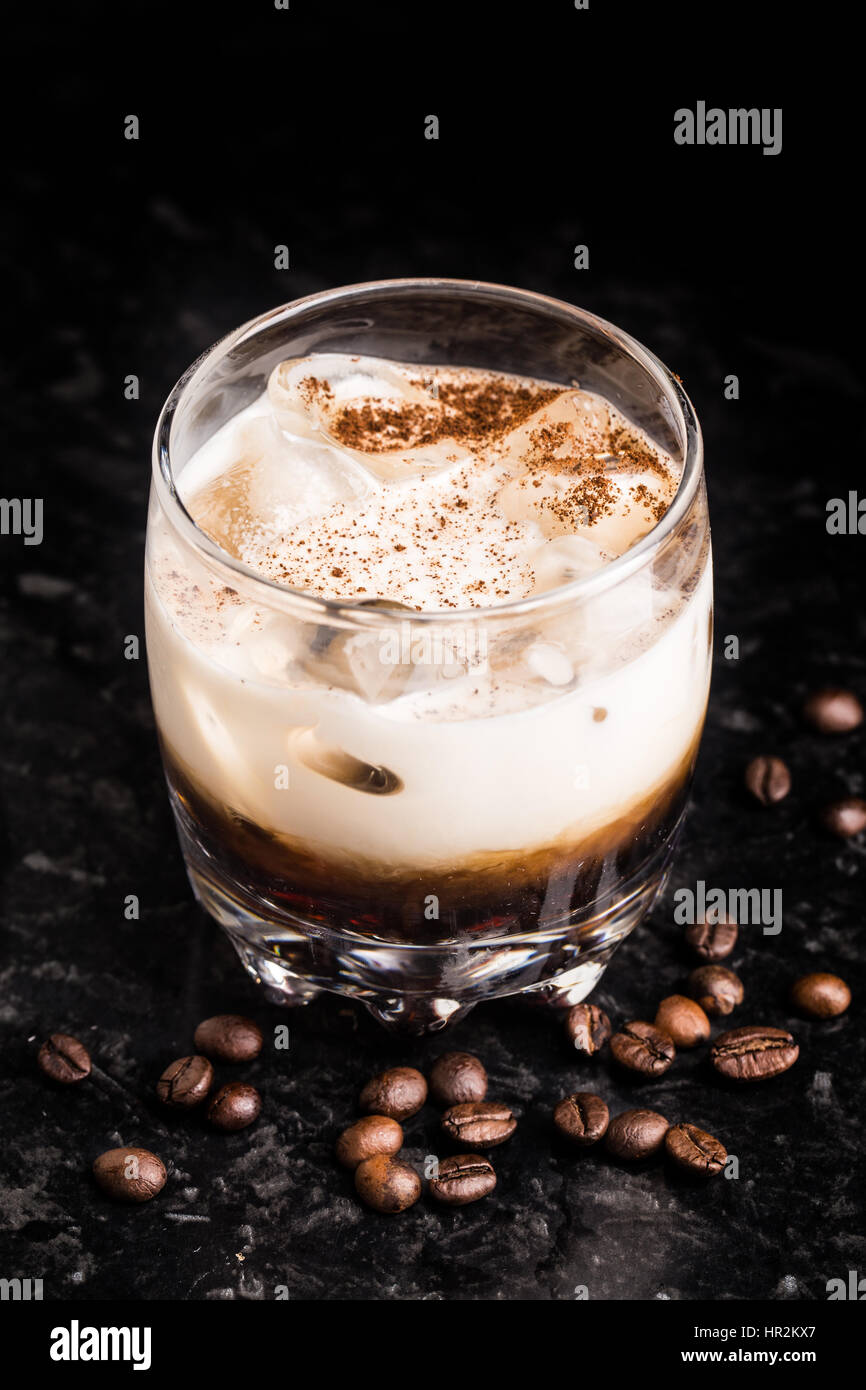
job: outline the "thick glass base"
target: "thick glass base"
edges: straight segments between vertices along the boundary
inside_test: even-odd
[[[585,998],[596,985],[617,946],[649,910],[664,880],[680,825],[638,873],[619,881],[607,897],[540,930],[498,932],[481,930],[469,937],[422,944],[386,940],[302,918],[252,893],[242,885],[226,877],[220,865],[194,837],[190,824],[181,814],[178,824],[192,887],[200,904],[225,929],[250,976],[265,988],[272,1002],[304,1004],[323,990],[360,1000],[379,1022],[397,1031],[419,1034],[441,1030],[481,1001],[519,993],[555,1008],[567,1008]]]

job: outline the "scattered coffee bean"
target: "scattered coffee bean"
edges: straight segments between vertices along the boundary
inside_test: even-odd
[[[612,1029],[609,1017],[601,1008],[595,1005],[581,1003],[572,1007],[566,1016],[565,1025],[567,1034],[575,1050],[590,1055],[596,1053],[611,1036]]]
[[[822,733],[837,733],[848,732],[859,726],[863,720],[863,707],[856,695],[852,692],[841,689],[829,688],[815,692],[808,698],[804,707],[804,713],[809,722]]]
[[[100,1155],[93,1164],[93,1174],[100,1188],[110,1197],[116,1200],[139,1203],[148,1201],[160,1192],[166,1182],[166,1169],[161,1160],[154,1154],[146,1149],[134,1147],[118,1147],[110,1150]]]
[[[724,1146],[711,1135],[694,1125],[687,1123],[679,1123],[670,1128],[665,1137],[665,1149],[668,1156],[678,1168],[695,1175],[716,1175],[723,1171],[727,1158],[727,1152]]]
[[[421,1179],[410,1165],[381,1152],[360,1162],[355,1171],[355,1189],[363,1202],[377,1212],[387,1214],[402,1212],[413,1205],[419,1198],[421,1191]]]
[[[617,1063],[626,1069],[646,1075],[661,1075],[669,1068],[675,1058],[675,1046],[670,1036],[654,1025],[640,1021],[631,1021],[611,1038],[610,1045],[611,1051]]]
[[[442,1119],[442,1127],[448,1137],[472,1149],[486,1149],[503,1143],[513,1134],[517,1123],[509,1106],[500,1103],[486,1101],[459,1104],[448,1109]]]
[[[261,1098],[257,1090],[247,1083],[232,1082],[224,1085],[216,1092],[208,1108],[207,1117],[210,1124],[217,1129],[226,1132],[240,1131],[255,1122],[261,1111]]]
[[[559,1133],[571,1143],[579,1147],[587,1147],[596,1143],[604,1136],[609,1124],[609,1109],[603,1099],[593,1093],[581,1092],[569,1095],[558,1103],[553,1114],[554,1123]]]
[[[437,1201],[449,1206],[463,1206],[485,1197],[495,1189],[497,1179],[492,1165],[486,1158],[472,1154],[445,1158],[439,1162],[437,1175],[430,1180],[429,1188],[431,1196]]]
[[[791,776],[787,766],[779,757],[769,756],[758,756],[751,760],[745,769],[745,784],[747,788],[758,801],[765,806],[777,803],[787,796],[791,788]]]
[[[697,956],[709,962],[716,962],[725,958],[732,952],[736,944],[738,935],[738,925],[723,916],[718,920],[703,920],[688,926],[685,934],[687,943]]]
[[[245,1017],[233,1015],[219,1015],[206,1019],[195,1029],[194,1040],[196,1048],[207,1057],[225,1063],[248,1061],[258,1056],[262,1048],[263,1040],[261,1031],[253,1021]]]
[[[712,1046],[710,1053],[711,1062],[718,1073],[730,1080],[748,1082],[770,1078],[787,1070],[795,1063],[799,1054],[799,1047],[790,1033],[783,1029],[751,1025],[739,1028],[720,1034]]]
[[[832,833],[841,838],[847,838],[860,834],[866,827],[866,800],[854,796],[841,799],[825,807],[822,816],[825,827]]]
[[[409,1067],[395,1067],[387,1070],[372,1078],[363,1088],[360,1098],[360,1106],[363,1111],[386,1116],[401,1121],[415,1115],[423,1106],[427,1097],[427,1082],[420,1071]]]
[[[821,1019],[839,1016],[846,1011],[851,1001],[851,991],[844,980],[833,974],[822,972],[816,972],[801,977],[794,984],[791,991],[792,1001],[796,1009],[810,1018]]]
[[[207,1095],[213,1082],[213,1069],[209,1060],[202,1056],[188,1056],[176,1060],[167,1067],[157,1083],[156,1092],[160,1101],[173,1108],[188,1108],[201,1103]]]
[[[723,1016],[728,1014],[743,1001],[744,993],[742,982],[734,972],[721,965],[714,964],[696,968],[689,977],[688,986],[691,994],[706,1014],[713,1016]]]
[[[40,1047],[37,1057],[38,1066],[50,1079],[61,1084],[74,1084],[87,1078],[91,1071],[91,1059],[85,1047],[74,1037],[60,1033],[54,1033]]]
[[[403,1145],[403,1129],[393,1118],[379,1115],[369,1115],[359,1120],[345,1130],[338,1138],[335,1151],[338,1162],[349,1169],[354,1169],[363,1161],[377,1155],[394,1155]]]
[[[672,1038],[677,1048],[693,1048],[709,1039],[711,1028],[708,1016],[697,1002],[684,996],[676,994],[661,1000],[655,1019],[655,1026]]]
[[[647,1158],[660,1151],[670,1123],[659,1113],[644,1109],[635,1109],[618,1114],[610,1123],[604,1141],[607,1152],[616,1159],[624,1161],[635,1161]]]
[[[486,1071],[479,1058],[464,1052],[452,1052],[440,1056],[433,1065],[429,1078],[431,1095],[436,1102],[446,1108],[455,1105],[483,1101],[487,1095],[488,1079]]]

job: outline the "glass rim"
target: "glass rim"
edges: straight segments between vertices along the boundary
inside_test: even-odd
[[[280,595],[280,607],[287,603],[299,613],[317,620],[338,619],[341,625],[352,622],[368,628],[393,624],[395,613],[411,623],[435,622],[445,625],[517,617],[602,594],[643,567],[685,517],[698,490],[703,472],[703,440],[696,412],[680,380],[643,344],[602,317],[554,297],[493,282],[442,277],[407,277],[361,282],[315,292],[257,315],[216,341],[192,362],[173,387],[160,412],[153,439],[152,470],[157,496],[166,516],[197,552],[268,594],[272,603]],[[288,320],[311,305],[350,300],[372,291],[432,289],[485,292],[492,298],[504,297],[568,315],[591,327],[637,361],[662,390],[673,407],[684,445],[684,461],[676,493],[664,516],[633,546],[592,573],[540,593],[502,603],[461,609],[442,609],[407,612],[398,606],[375,608],[351,601],[322,598],[270,579],[220,547],[196,523],[177,491],[171,460],[171,435],[175,417],[188,390],[208,369],[228,355],[232,348],[273,321]]]

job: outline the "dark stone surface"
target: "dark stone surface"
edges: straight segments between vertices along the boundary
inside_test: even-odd
[[[75,20],[35,26],[24,42],[56,76],[53,101],[23,129],[8,183],[20,215],[4,254],[23,324],[3,386],[12,415],[4,491],[45,498],[45,540],[40,548],[2,537],[3,1033],[0,1274],[44,1278],[46,1298],[268,1298],[283,1284],[294,1298],[571,1299],[582,1284],[593,1298],[824,1298],[826,1281],[863,1265],[863,839],[841,845],[816,827],[816,811],[832,794],[864,794],[864,733],[828,739],[804,729],[798,711],[806,690],[828,681],[865,691],[861,537],[826,535],[825,504],[863,479],[855,421],[863,392],[836,338],[849,232],[812,229],[812,276],[804,285],[793,233],[804,179],[813,199],[832,192],[833,168],[802,118],[779,160],[752,151],[674,152],[668,95],[628,103],[598,131],[598,89],[560,95],[540,157],[515,173],[515,150],[539,135],[537,106],[518,92],[469,107],[450,68],[447,91],[402,72],[388,104],[372,71],[333,82],[324,114],[291,89],[260,104],[279,63],[300,62],[260,17],[225,50],[201,35],[196,83],[150,90],[160,47],[157,5],[122,63],[95,86],[86,62],[64,63]],[[617,1022],[646,1016],[689,972],[672,917],[672,890],[702,879],[712,886],[782,888],[785,926],[775,938],[746,927],[730,963],[746,984],[746,1003],[714,1029],[756,1021],[792,1027],[802,1051],[788,1075],[746,1090],[724,1088],[699,1055],[684,1054],[660,1081],[636,1085],[613,1076],[608,1057],[575,1061],[553,1016],[512,1002],[480,1007],[446,1037],[401,1046],[354,1006],[329,998],[289,1014],[262,1004],[220,934],[191,904],[160,771],[143,660],[124,660],[124,636],[142,633],[141,576],[150,435],[161,400],[186,364],[237,321],[313,289],[380,276],[422,273],[498,279],[580,302],[632,331],[682,376],[704,424],[717,577],[716,673],[692,808],[666,897],[620,951],[594,997]],[[520,1114],[518,1134],[492,1156],[500,1181],[495,1197],[467,1210],[441,1211],[425,1201],[399,1219],[362,1210],[331,1152],[368,1076],[391,1062],[424,1066],[446,1045],[478,1052],[491,1075],[490,1093]],[[615,1111],[641,1103],[710,1130],[740,1159],[740,1179],[693,1187],[656,1165],[625,1172],[594,1152],[572,1158],[550,1134],[554,1103],[573,1089],[598,1089]],[[250,1012],[267,1031],[288,1020],[292,1047],[217,1076],[250,1080],[263,1093],[263,1116],[251,1130],[227,1137],[158,1109],[152,1087],[169,1060],[190,1050],[195,1023],[215,1011]],[[164,1193],[145,1207],[119,1210],[99,1195],[88,1174],[97,1153],[121,1142],[153,1148],[172,1168]],[[855,993],[848,1015],[826,1024],[794,1021],[785,1002],[790,981],[812,968],[842,973]],[[34,1066],[38,1043],[53,1029],[76,1033],[93,1052],[94,1076],[78,1088],[51,1089]],[[749,803],[741,787],[743,765],[762,750],[784,756],[794,775],[790,798],[768,810]],[[437,1151],[436,1113],[430,1106],[405,1125],[410,1159]],[[438,101],[449,108],[449,140],[426,149],[417,126]],[[257,78],[227,100],[218,80],[230,60]],[[131,147],[118,131],[124,112],[141,111],[145,139]],[[589,242],[593,268],[583,276],[571,269],[572,246]],[[275,272],[272,247],[290,243],[293,270]],[[123,400],[126,374],[141,375],[141,401]],[[141,896],[141,921],[124,920],[125,895]],[[723,400],[726,373],[739,374],[741,400]],[[620,160],[629,171],[627,197],[610,179]],[[340,133],[349,140],[344,164],[328,158]],[[739,636],[739,660],[723,659],[725,635]]]

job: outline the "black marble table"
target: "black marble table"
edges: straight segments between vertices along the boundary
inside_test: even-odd
[[[799,154],[762,161],[758,151],[725,151],[710,175],[692,150],[675,166],[666,97],[631,115],[629,197],[589,198],[586,184],[620,155],[624,115],[574,160],[595,106],[579,92],[560,104],[540,156],[515,177],[514,138],[538,135],[538,110],[512,92],[505,138],[482,108],[454,107],[461,138],[428,150],[413,125],[445,95],[403,80],[388,112],[369,73],[350,84],[315,129],[295,92],[259,111],[246,89],[232,104],[200,85],[157,97],[141,79],[159,44],[147,26],[131,65],[93,86],[87,64],[64,69],[65,19],[42,38],[59,73],[54,105],[25,130],[9,176],[18,225],[4,251],[22,324],[2,385],[10,411],[3,493],[44,497],[46,530],[41,547],[2,537],[2,1044],[1,1273],[43,1278],[45,1298],[208,1299],[413,1299],[648,1299],[825,1299],[827,1280],[863,1271],[864,839],[841,844],[819,829],[817,811],[834,794],[864,794],[864,733],[829,739],[805,730],[799,711],[806,691],[828,681],[865,691],[862,537],[826,534],[825,503],[859,485],[855,414],[863,408],[861,382],[835,341],[847,241],[823,246],[804,285],[788,234],[803,177],[832,179],[800,128]],[[226,330],[267,307],[326,286],[398,274],[448,274],[504,281],[579,302],[633,332],[682,376],[704,426],[716,569],[717,619],[712,697],[690,813],[666,895],[619,952],[594,997],[618,1020],[649,1015],[690,969],[673,916],[673,891],[694,884],[783,890],[784,926],[777,937],[746,927],[731,963],[745,981],[746,1001],[731,1021],[791,1025],[802,1047],[796,1068],[768,1084],[735,1091],[716,1082],[701,1055],[684,1055],[662,1080],[637,1086],[569,1053],[556,1017],[512,1000],[479,1007],[447,1035],[404,1043],[380,1030],[359,1006],[326,996],[290,1014],[264,1003],[216,929],[191,902],[160,770],[144,662],[141,581],[150,438],[159,404],[186,364]],[[445,1046],[477,1051],[490,1070],[491,1092],[517,1108],[519,1134],[496,1155],[496,1198],[460,1212],[420,1205],[395,1221],[362,1210],[331,1152],[365,1078],[391,1061],[425,1065]],[[657,1166],[626,1172],[593,1152],[574,1159],[551,1140],[550,1112],[561,1094],[597,1087],[616,1109],[642,1103],[715,1132],[739,1158],[739,1178],[690,1187]],[[152,1085],[167,1061],[189,1049],[195,1022],[222,1010],[252,1013],[267,1031],[287,1020],[292,1045],[243,1069],[265,1098],[258,1125],[228,1138],[158,1110]],[[173,1168],[162,1196],[136,1210],[110,1206],[88,1178],[94,1155],[122,1141],[154,1148]],[[855,991],[850,1012],[830,1024],[794,1021],[786,1001],[790,981],[811,968],[838,971]],[[37,1044],[52,1029],[74,1032],[93,1050],[94,1078],[78,1088],[52,1090],[34,1069]],[[772,811],[750,804],[741,786],[745,761],[766,749],[790,762],[794,791]],[[409,1157],[436,1152],[436,1113],[428,1108],[406,1125]],[[323,162],[341,123],[360,110],[345,165]],[[141,110],[143,137],[136,147],[122,141],[119,113]],[[237,37],[240,64],[251,61],[264,32],[262,21]],[[688,168],[689,205],[668,196],[671,178]],[[591,245],[590,271],[572,269],[576,243]],[[290,270],[274,270],[273,246],[290,244]],[[124,659],[127,636],[143,637],[140,660]],[[727,374],[739,376],[739,400],[723,398]],[[140,377],[140,399],[124,399],[127,375]],[[127,895],[139,896],[140,920],[124,917]],[[739,638],[739,659],[724,658],[726,636]],[[743,177],[749,182],[750,217],[742,217]],[[526,182],[551,177],[543,199]]]

